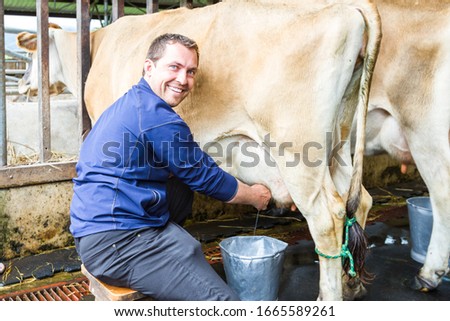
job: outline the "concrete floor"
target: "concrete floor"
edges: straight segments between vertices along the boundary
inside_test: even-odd
[[[366,287],[368,292],[362,300],[367,301],[433,301],[450,300],[450,277],[446,279],[436,291],[425,293],[413,290],[408,285],[422,265],[410,258],[410,244],[401,244],[401,239],[409,241],[409,232],[407,228],[389,226],[384,223],[375,223],[366,229],[372,240],[372,246],[366,264],[368,272],[373,273],[375,277]],[[302,301],[313,300],[317,299],[319,276],[317,257],[314,253],[314,244],[310,241],[300,241],[299,243],[288,248],[283,274],[281,280],[279,295],[279,300],[289,300]],[[385,237],[387,244],[375,244],[374,240]],[[393,240],[396,243],[390,244]]]
[[[450,301],[450,279],[448,274],[437,290],[429,293],[420,293],[409,288],[408,283],[416,274],[422,265],[410,257],[411,246],[408,221],[408,216],[405,199],[409,197],[426,194],[425,186],[418,184],[369,191],[374,197],[374,206],[369,215],[366,231],[369,238],[370,252],[366,262],[367,270],[375,275],[374,280],[366,286],[368,293],[362,300],[369,301]],[[267,235],[286,241],[288,245],[280,282],[278,301],[305,301],[316,300],[318,293],[319,274],[318,259],[314,251],[314,245],[309,234],[306,222],[299,213],[286,212],[284,217],[273,217],[274,212],[261,214],[258,219],[257,229],[255,231],[256,214],[250,214],[240,218],[210,221],[187,226],[187,230],[204,245],[205,255],[217,272],[226,279],[218,248],[220,240],[234,235],[249,234]],[[35,287],[62,281],[58,276],[65,273],[65,277],[75,279],[80,277],[80,262],[73,247],[32,257],[22,258],[10,262],[12,271],[6,278],[4,273],[0,278],[4,284],[0,288],[0,296],[19,291],[25,286],[31,291]],[[19,272],[23,284],[19,284],[14,271]]]
[[[450,301],[450,278],[448,274],[437,290],[427,293],[412,290],[408,285],[419,270],[422,264],[413,260],[410,255],[411,248],[409,231],[407,221],[403,220],[404,224],[396,225],[402,221],[402,216],[397,216],[393,226],[391,221],[383,222],[372,222],[365,228],[369,237],[370,251],[366,263],[367,270],[376,277],[366,286],[367,292],[362,301]],[[314,243],[306,237],[302,237],[287,247],[284,265],[280,281],[278,300],[283,301],[309,301],[316,300],[318,295],[319,275],[318,257],[314,250]],[[217,263],[214,267],[221,276],[226,279],[222,263]],[[397,215],[401,215],[402,211],[406,215],[406,208],[400,208]]]
[[[374,279],[366,285],[367,293],[362,300],[367,301],[446,301],[450,300],[450,273],[446,276],[437,290],[427,293],[421,292],[411,289],[409,285],[423,264],[411,259],[411,248],[412,248],[406,199],[411,197],[428,195],[426,187],[422,181],[401,183],[384,188],[376,188],[369,190],[375,203],[369,214],[366,232],[369,239],[370,250],[366,262],[367,271],[374,275]],[[271,227],[266,218],[261,227],[266,226],[269,236],[285,240],[290,244],[286,251],[286,256],[280,281],[280,286],[278,299],[282,301],[303,301],[316,300],[318,295],[319,276],[318,257],[314,250],[314,246],[304,221],[285,225],[285,221],[279,220],[277,228]],[[215,270],[226,280],[222,264],[215,264]],[[245,225],[245,221],[241,223],[248,231],[252,231],[255,220],[253,219]],[[258,234],[265,234],[264,229],[260,228]],[[214,231],[213,225],[205,230]]]

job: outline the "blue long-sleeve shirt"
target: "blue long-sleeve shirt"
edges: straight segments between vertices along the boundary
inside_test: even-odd
[[[193,139],[191,132],[187,125],[172,108],[153,92],[143,77],[138,84],[132,87],[129,91],[106,110],[97,121],[82,145],[78,162],[76,167],[77,177],[73,179],[74,185],[74,193],[70,209],[71,223],[70,230],[75,238],[107,230],[122,230],[146,227],[159,227],[165,225],[169,217],[166,195],[166,183],[171,173],[179,178],[192,189],[223,201],[230,201],[237,192],[237,180],[217,166],[211,157],[204,153]]]

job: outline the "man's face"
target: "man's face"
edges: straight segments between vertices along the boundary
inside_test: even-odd
[[[180,44],[176,43],[167,45],[163,56],[155,63],[148,59],[145,61],[144,66],[145,73],[144,77],[147,81],[154,92],[156,94],[172,107],[176,106],[187,96],[194,85],[194,78],[197,70],[198,62],[195,50],[187,48]]]

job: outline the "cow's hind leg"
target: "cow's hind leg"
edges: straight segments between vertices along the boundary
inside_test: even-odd
[[[367,293],[364,284],[373,277],[364,270],[364,262],[367,250],[367,245],[366,247],[361,249],[360,254],[363,256],[360,261],[363,265],[361,272],[363,275],[358,274],[352,277],[343,271],[342,284],[343,296],[344,300],[351,300],[360,299]],[[331,171],[333,181],[339,193],[346,199],[348,187],[350,183],[351,171],[349,166],[338,166],[335,162]],[[364,230],[369,211],[372,206],[372,197],[362,185],[359,205],[354,215],[360,227]],[[351,164],[352,161],[349,150],[350,146],[346,144],[343,149],[338,151],[340,157],[344,162],[346,164]],[[349,233],[355,232],[364,233],[362,230],[354,226],[351,230],[349,227]],[[362,240],[356,240],[357,242],[366,243],[367,241],[364,234],[362,236]],[[349,239],[354,235],[348,235]]]
[[[433,212],[433,227],[430,241],[424,265],[419,272],[414,278],[411,283],[412,288],[423,292],[427,292],[436,289],[442,281],[442,279],[449,271],[448,263],[450,250],[450,218],[448,214],[448,209],[440,204],[444,198],[439,199],[435,192],[431,197]]]
[[[318,300],[332,301],[343,300],[342,277],[343,273],[342,258],[342,252],[343,236],[345,220],[345,206],[343,200],[334,189],[326,191],[324,190],[316,200],[323,204],[327,204],[326,208],[322,208],[319,213],[311,215],[305,215],[311,235],[315,243],[316,251],[319,256],[320,278],[320,288]]]
[[[412,154],[417,167],[429,190],[433,214],[433,225],[431,237],[424,265],[415,278],[412,287],[415,289],[425,292],[435,289],[441,283],[443,278],[449,270],[448,264],[450,251],[450,211],[449,206],[450,184],[450,150],[448,147],[447,133],[437,132],[433,132],[432,139],[428,140],[426,144],[420,144],[422,137],[416,137],[417,133],[410,133],[408,138]],[[429,164],[431,154],[433,158],[433,165]],[[434,129],[426,127],[428,132]]]
[[[349,253],[346,249],[346,243],[344,235],[347,233],[344,225],[348,222],[347,218],[341,215],[337,215],[331,220],[327,220],[325,216],[319,217],[315,217],[307,222],[316,245],[316,251],[319,255],[320,267],[320,291],[318,300],[351,300],[358,299],[365,295],[366,291],[356,269],[354,269],[353,262],[356,261],[353,253]],[[344,272],[343,266],[343,262],[351,262],[348,272]]]
[[[442,281],[442,278],[449,272],[449,268],[448,264],[450,251],[450,219],[449,210],[445,203],[448,202],[445,196],[437,192],[432,194],[430,190],[432,208],[433,210],[433,227],[430,241],[424,265],[419,272],[414,278],[411,283],[412,288],[423,292],[427,292],[436,289]],[[448,175],[448,179],[450,180],[450,175]]]

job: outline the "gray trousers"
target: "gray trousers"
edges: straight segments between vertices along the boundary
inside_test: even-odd
[[[180,226],[191,212],[193,199],[193,192],[179,180],[171,178],[167,187],[168,199],[173,201],[169,205],[171,220],[165,227],[157,228],[145,228],[133,230],[122,230],[102,232],[75,239],[76,247],[83,263],[89,272],[102,281],[111,285],[131,288],[159,300],[188,300],[192,301],[215,300],[240,300],[237,296],[214,270],[205,259],[200,243]]]

